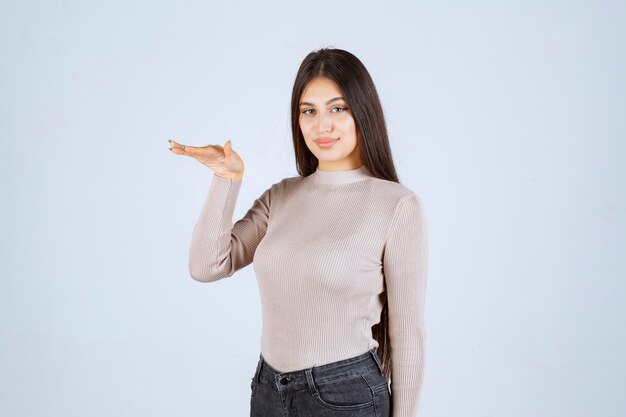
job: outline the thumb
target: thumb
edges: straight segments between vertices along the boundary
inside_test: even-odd
[[[224,146],[224,150],[225,156],[229,156],[232,152],[232,146],[230,138],[225,144]]]

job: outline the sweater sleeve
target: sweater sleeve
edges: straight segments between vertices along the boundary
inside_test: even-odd
[[[244,216],[233,224],[232,218],[242,180],[225,178],[214,174],[212,180],[207,197],[199,217],[194,227],[190,246],[188,266],[191,277],[197,281],[210,282],[231,276],[237,271],[252,263],[257,246],[264,236],[267,229],[270,210],[271,187],[266,190],[257,198]]]
[[[392,417],[415,417],[417,413],[424,373],[424,342],[426,337],[424,321],[424,308],[427,279],[428,246],[426,221],[422,203],[415,193],[399,201],[388,233],[383,256],[383,269],[386,285],[389,321],[389,335],[391,347],[391,375]]]

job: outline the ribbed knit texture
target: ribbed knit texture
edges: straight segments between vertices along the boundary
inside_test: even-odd
[[[357,169],[337,171],[317,171],[306,177],[290,177],[272,185],[257,198],[244,216],[233,224],[232,217],[242,181],[213,175],[207,198],[193,231],[189,255],[189,272],[196,281],[210,282],[228,277],[253,262],[262,305],[262,322],[261,353],[270,365],[283,373],[321,365],[359,355],[379,345],[372,336],[371,326],[379,322],[385,294],[389,305],[389,331],[392,355],[392,379],[391,384],[393,417],[416,417],[424,371],[424,342],[426,337],[424,319],[428,251],[426,221],[422,203],[418,196],[404,185],[376,178],[363,165]]]

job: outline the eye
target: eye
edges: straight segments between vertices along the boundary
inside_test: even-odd
[[[312,110],[313,109],[304,109],[306,110],[302,111],[302,114],[309,115],[307,114],[311,114],[306,112],[308,112]]]
[[[342,107],[334,107],[333,110],[337,109],[338,110],[342,110],[340,111],[336,111],[339,112],[343,112],[347,110],[346,108]]]

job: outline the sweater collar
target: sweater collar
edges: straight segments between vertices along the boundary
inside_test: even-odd
[[[331,170],[333,171],[320,170],[318,165],[315,172],[309,175],[310,180],[315,183],[322,184],[346,184],[366,179],[372,177],[372,175],[365,165],[361,165],[360,167],[348,170]]]

